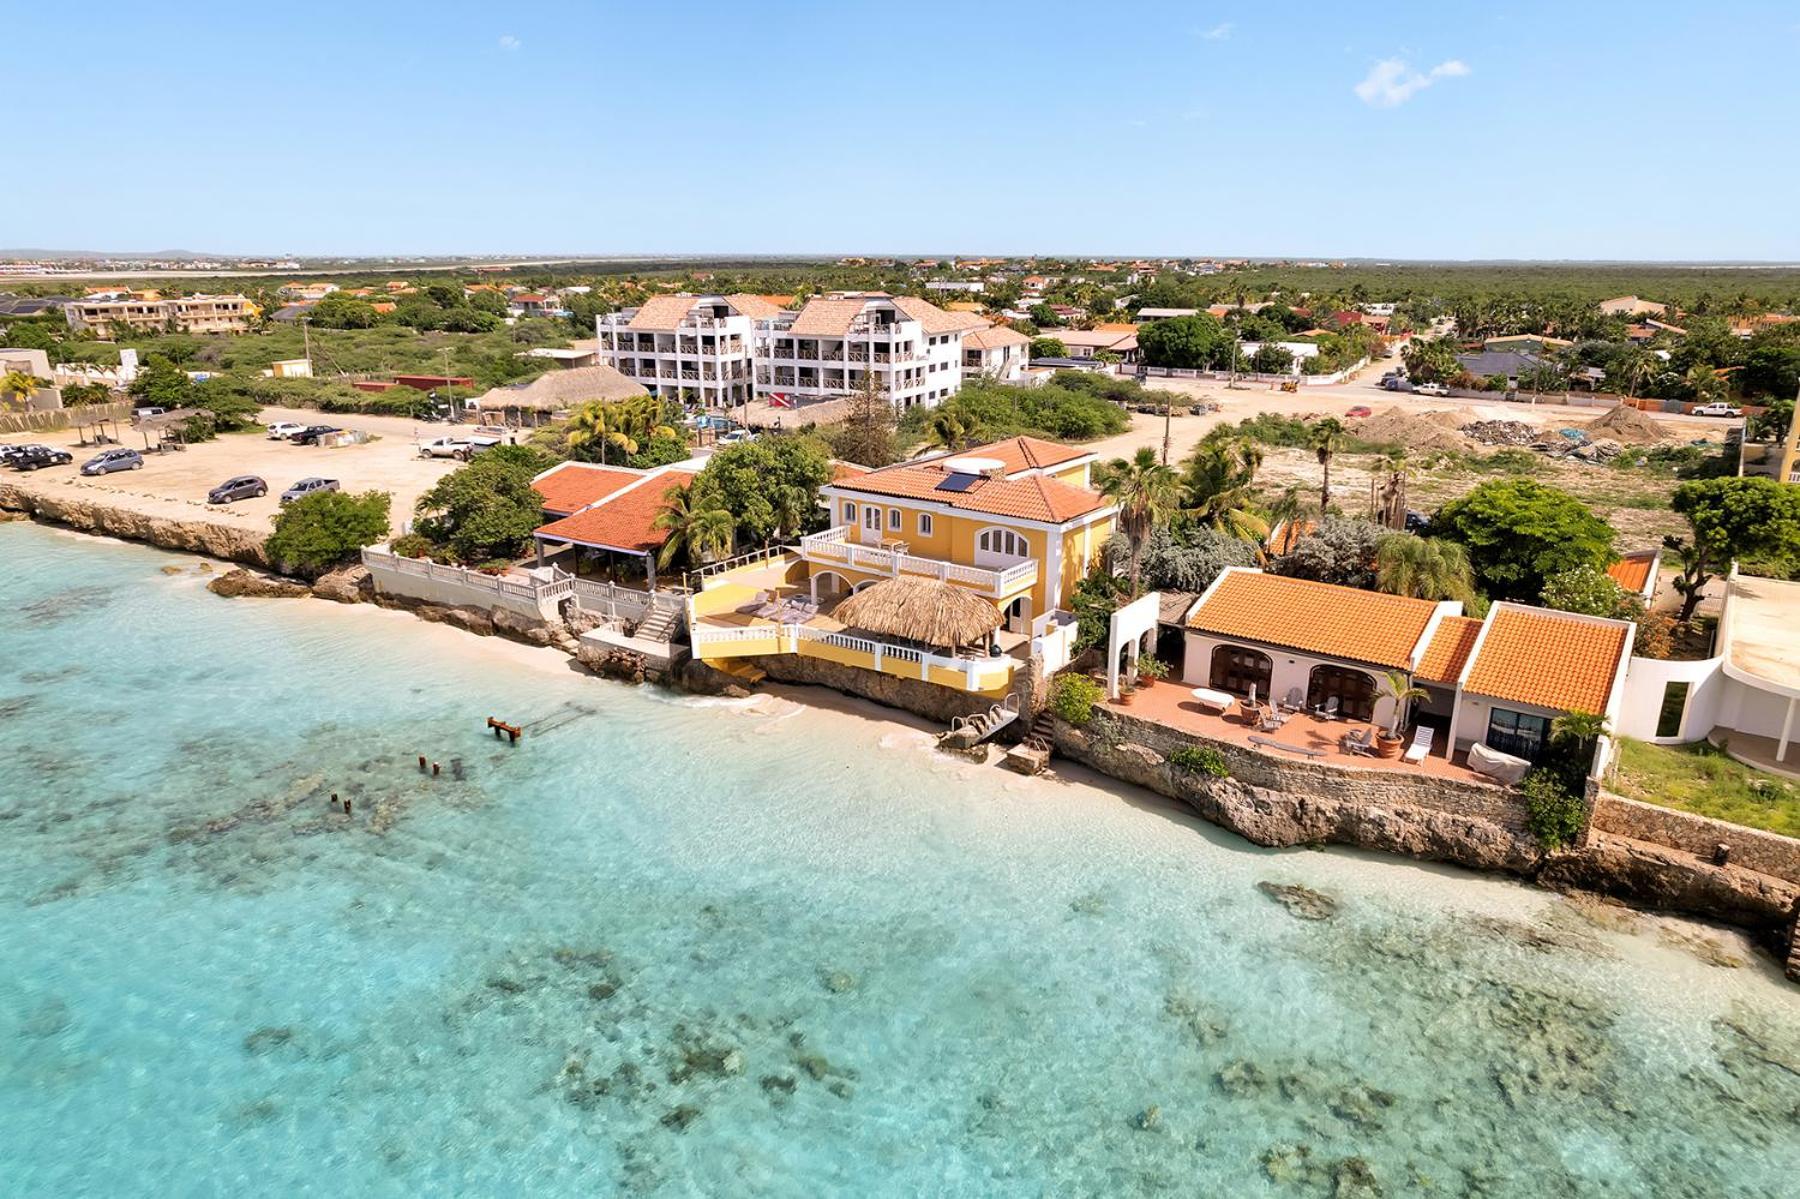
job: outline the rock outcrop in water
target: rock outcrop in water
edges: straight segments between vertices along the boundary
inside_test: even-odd
[[[208,590],[219,596],[230,598],[248,597],[255,598],[299,598],[312,596],[312,589],[303,584],[259,574],[244,568],[237,568],[211,580],[207,586]]]

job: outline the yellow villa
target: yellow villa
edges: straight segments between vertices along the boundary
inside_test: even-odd
[[[1064,607],[1076,584],[1096,561],[1113,530],[1116,508],[1090,486],[1095,455],[1077,448],[1021,437],[869,471],[844,469],[820,492],[833,526],[751,562],[711,574],[690,599],[690,633],[695,656],[724,669],[742,669],[741,659],[796,653],[973,692],[1002,694],[1011,687],[1014,673],[1037,654],[1048,672],[1066,665],[1073,641],[1074,617]],[[911,615],[887,628],[873,628],[833,617],[847,597],[878,585],[892,593],[887,609]],[[955,622],[928,621],[955,608]],[[867,612],[873,605],[856,605],[845,612]],[[951,633],[924,633],[928,624]],[[992,609],[968,605],[971,596]]]

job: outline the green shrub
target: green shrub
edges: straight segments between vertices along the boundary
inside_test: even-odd
[[[1540,769],[1531,771],[1519,784],[1519,790],[1526,803],[1527,827],[1545,849],[1554,851],[1572,844],[1580,834],[1586,819],[1586,807],[1582,796],[1570,790],[1556,772]]]
[[[1167,759],[1171,766],[1184,772],[1220,778],[1229,777],[1229,770],[1221,750],[1208,746],[1185,745],[1178,747],[1170,752]]]
[[[264,544],[268,559],[284,568],[312,576],[323,573],[353,557],[361,548],[381,541],[387,536],[391,496],[385,492],[372,491],[354,495],[338,492],[316,492],[298,499],[274,516],[274,530]]]
[[[1097,681],[1078,673],[1065,673],[1056,679],[1051,691],[1050,708],[1055,715],[1068,723],[1079,726],[1086,725],[1093,716],[1094,708],[1105,696],[1104,688]]]
[[[392,540],[389,547],[392,552],[399,556],[418,559],[431,557],[434,548],[430,540],[417,532],[405,534]]]
[[[1169,672],[1168,664],[1150,654],[1141,654],[1136,661],[1136,669],[1139,676],[1153,680],[1160,680],[1166,678]]]

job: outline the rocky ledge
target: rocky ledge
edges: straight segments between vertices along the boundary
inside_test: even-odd
[[[312,589],[304,584],[256,573],[244,568],[237,568],[211,580],[207,586],[214,594],[230,598],[246,597],[257,598],[293,598],[308,597],[313,594]]]
[[[99,502],[53,495],[10,481],[0,483],[0,508],[78,530],[265,568],[270,566],[263,549],[264,535],[255,531],[201,520],[173,520]]]

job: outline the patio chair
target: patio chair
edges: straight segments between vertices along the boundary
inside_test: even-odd
[[[1327,699],[1325,703],[1315,710],[1316,714],[1325,719],[1337,719],[1340,707],[1340,697],[1332,696]]]
[[[1286,721],[1286,715],[1275,709],[1263,709],[1259,721],[1259,730],[1265,732],[1278,731]]]
[[[1415,726],[1410,743],[1403,756],[1404,761],[1415,764],[1422,762],[1429,753],[1433,743],[1434,731],[1431,727],[1421,724]]]
[[[1373,738],[1373,730],[1367,726],[1349,731],[1342,736],[1340,743],[1345,752],[1365,755],[1374,753]]]
[[[1286,695],[1280,702],[1279,706],[1291,712],[1298,712],[1304,709],[1304,695],[1299,687],[1290,688]]]
[[[757,591],[749,601],[733,610],[738,614],[751,615],[757,615],[762,607],[766,606],[769,599],[769,593],[765,591]]]

